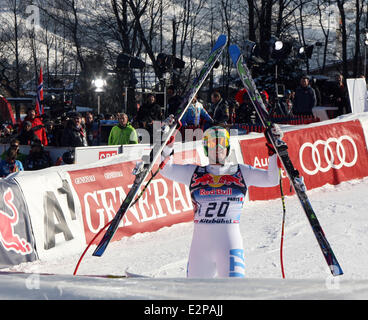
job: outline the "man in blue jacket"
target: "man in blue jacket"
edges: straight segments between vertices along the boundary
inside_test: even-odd
[[[201,120],[205,120],[207,122],[207,126],[213,124],[213,120],[204,107],[202,103],[198,101],[197,96],[195,96],[192,101],[191,105],[188,108],[181,121],[183,126],[193,125],[194,126],[198,126],[201,124]]]

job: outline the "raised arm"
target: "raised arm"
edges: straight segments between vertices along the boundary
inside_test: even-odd
[[[279,169],[277,163],[277,155],[273,155],[269,157],[269,165],[267,170],[253,167],[249,165],[240,165],[241,170],[247,186],[266,187],[271,187],[275,186],[279,184]]]

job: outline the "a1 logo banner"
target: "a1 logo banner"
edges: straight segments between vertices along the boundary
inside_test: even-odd
[[[122,164],[116,164],[97,168],[72,171],[68,172],[74,188],[78,196],[80,202],[86,239],[86,243],[89,243],[99,230],[105,226],[108,221],[112,220],[133,183],[134,179],[132,172],[135,166],[135,161],[129,161]],[[189,192],[185,187],[175,182],[165,179],[161,175],[157,175],[151,182],[144,194],[136,204],[130,208],[122,220],[119,228],[115,234],[113,240],[116,241],[125,236],[130,236],[136,233],[143,232],[150,232],[155,231],[165,226],[170,226],[177,223],[190,221],[193,217],[193,209]],[[99,240],[100,239],[96,239],[96,244]]]
[[[14,177],[21,187],[27,206],[31,222],[36,245],[38,258],[47,260],[57,258],[67,253],[69,254],[79,252],[82,248],[83,231],[78,205],[74,200],[70,183],[67,181],[68,175],[46,169],[30,174],[21,174]]]
[[[368,158],[368,153],[366,148],[363,130],[359,121],[344,122],[306,128],[285,133],[283,140],[288,144],[289,156],[295,167],[303,177],[307,189],[317,188],[327,184],[331,184],[335,185],[341,182],[368,176],[368,168],[365,164]],[[240,145],[243,155],[244,163],[249,164],[255,167],[266,169],[268,166],[268,158],[267,151],[265,147],[265,138],[256,138],[258,139],[241,140]],[[265,200],[280,197],[280,187],[264,188],[249,187],[249,196],[250,200]],[[283,182],[283,189],[285,194],[288,195],[295,193],[290,189],[290,184],[288,179],[284,170],[282,170]]]

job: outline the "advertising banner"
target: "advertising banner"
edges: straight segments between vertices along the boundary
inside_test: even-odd
[[[20,189],[16,182],[12,180],[1,179],[0,184],[0,268],[19,264],[25,262],[30,262],[37,259],[31,225],[29,219],[27,206]]]
[[[53,171],[46,169],[37,171],[37,174],[31,174],[19,175],[14,178],[21,186],[28,208],[37,249],[37,253],[40,259],[52,259],[69,254],[80,252],[84,245],[84,236],[80,213],[79,202],[74,200],[70,184],[68,180],[68,175],[64,173],[64,178],[62,172]]]
[[[112,220],[132,185],[134,180],[133,170],[137,161],[130,161],[111,165],[96,168],[69,171],[71,182],[80,202],[86,243],[89,243],[99,230]],[[189,221],[193,218],[193,209],[188,188],[166,179],[158,175],[151,182],[143,195],[137,203],[129,209],[112,241],[141,232],[150,232],[155,231],[165,226],[170,226],[177,223]],[[199,158],[195,150],[182,151],[175,155],[175,163],[198,162]]]
[[[105,159],[122,153],[123,146],[121,146],[115,145],[117,146],[112,146],[80,147],[75,148],[75,163],[78,164],[87,164],[95,162],[99,160]]]
[[[347,180],[362,178],[368,175],[368,167],[366,164],[368,153],[365,144],[364,134],[360,121],[357,120],[340,123],[334,123],[326,125],[306,128],[285,133],[284,140],[288,144],[290,157],[295,167],[304,179],[307,189],[317,188],[327,184],[331,184],[335,185]],[[263,137],[250,140],[240,140],[240,146],[242,151],[244,162],[253,166],[260,168],[268,168],[268,157],[265,145],[266,139]],[[265,200],[279,197],[280,193],[279,186],[271,188],[260,188],[250,187],[249,192],[250,200]],[[291,194],[289,181],[282,169],[283,185],[285,194]]]

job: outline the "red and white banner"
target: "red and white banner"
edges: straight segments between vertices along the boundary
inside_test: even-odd
[[[83,147],[79,147],[75,148],[75,163],[78,164],[88,164],[93,163],[99,160],[106,159],[111,157],[122,153],[122,147],[117,145],[115,146],[99,146]]]
[[[284,141],[288,144],[290,157],[295,167],[304,178],[307,189],[317,188],[327,184],[331,184],[335,185],[345,181],[361,178],[368,176],[368,167],[366,163],[368,156],[363,130],[359,120],[351,121],[307,128],[295,131],[285,132]],[[242,152],[244,162],[253,166],[261,168],[268,168],[268,162],[267,150],[265,146],[266,138],[259,138],[250,140],[241,140],[240,145]],[[279,197],[280,193],[279,186],[271,188],[261,188],[249,187],[249,194],[250,200],[265,200]],[[290,189],[290,183],[283,170],[283,185],[285,194],[291,194]]]
[[[72,171],[68,172],[70,176],[72,184],[78,196],[81,207],[86,243],[89,243],[99,230],[112,220],[129,191],[133,183],[134,179],[132,172],[135,165],[135,161],[124,162],[124,163],[95,168]],[[175,182],[165,179],[159,174],[150,184],[145,192],[136,205],[130,208],[122,220],[120,226],[113,239],[115,241],[120,239],[125,236],[130,236],[136,233],[143,232],[150,232],[155,231],[165,226],[170,226],[177,223],[189,221],[193,219],[193,209],[189,192],[187,188]],[[198,162],[198,157],[195,150],[190,150],[179,153],[175,155],[175,163],[194,162]],[[100,240],[96,238],[96,243]]]

